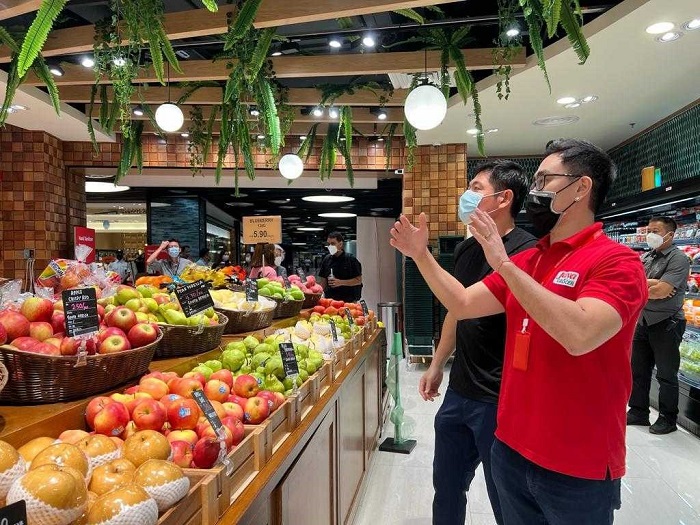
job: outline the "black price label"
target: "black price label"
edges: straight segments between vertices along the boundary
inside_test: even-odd
[[[278,343],[282,359],[285,376],[295,376],[299,374],[299,369],[297,359],[294,350],[293,343],[289,342]]]
[[[350,310],[348,309],[350,308],[345,308],[346,318],[350,326],[352,326],[355,324],[354,319]]]
[[[283,276],[283,280],[284,286],[286,289],[290,289],[291,287],[291,285],[289,279],[288,280],[287,276]]]
[[[333,320],[329,320],[329,322],[331,329],[332,338],[334,343],[337,343],[338,341],[337,329],[334,321]]]
[[[210,308],[214,308],[214,303],[209,292],[207,284],[202,279],[194,282],[181,285],[175,289],[175,293],[185,315],[189,317],[203,312]]]
[[[218,435],[223,425],[214,408],[202,389],[192,391],[192,397],[199,406],[207,420],[208,420],[218,437]]]
[[[99,320],[97,308],[96,290],[91,287],[87,288],[65,290],[62,293],[62,300],[64,308],[66,335],[69,337],[73,337],[95,333],[99,331]]]
[[[0,525],[27,525],[26,501],[21,500],[5,507],[0,508]]]
[[[258,294],[258,288],[257,281],[252,279],[247,279],[245,285],[246,301],[253,302],[257,302],[259,297]]]
[[[369,314],[369,310],[366,302],[364,299],[360,299],[360,304],[362,308],[364,316],[366,316]]]

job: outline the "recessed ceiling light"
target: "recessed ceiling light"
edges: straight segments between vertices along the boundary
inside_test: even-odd
[[[334,203],[345,202],[350,202],[355,200],[354,197],[335,195],[314,195],[302,197],[302,200],[309,202]]]
[[[598,97],[594,95],[590,95],[585,97],[580,100],[581,103],[588,103],[596,101],[598,98]]]
[[[492,128],[487,130],[486,129],[486,133],[495,133],[499,131],[499,129],[497,128]]]
[[[575,102],[567,104],[564,107],[568,109],[572,109],[580,107],[582,105],[578,102]]]
[[[660,22],[648,26],[645,31],[649,34],[661,34],[669,32],[674,28],[674,24],[670,22]]]
[[[258,134],[257,137],[258,140],[263,140],[265,137],[266,136],[262,134]]]
[[[102,193],[121,192],[126,191],[131,188],[127,186],[118,186],[112,183],[91,181],[85,181],[85,191],[89,193]]]
[[[278,199],[274,200],[270,200],[269,202],[275,204],[285,204],[291,201],[289,200],[291,199]]]
[[[677,40],[683,36],[683,32],[668,32],[658,37],[655,39],[659,42],[664,43],[671,42]]]
[[[225,204],[232,207],[251,207],[255,205],[253,203],[236,201],[237,202],[230,202]]]
[[[338,109],[334,107],[330,107],[328,111],[329,117],[333,119],[334,119],[338,118],[339,114]]]
[[[319,107],[315,107],[312,112],[313,116],[318,117],[322,117],[323,115],[323,109]]]
[[[137,116],[143,116],[144,114],[144,109],[139,106],[138,106],[133,109],[133,114]]]
[[[365,47],[371,47],[369,48],[375,47],[376,43],[375,39],[370,35],[366,35],[363,39],[362,42]]]
[[[305,242],[292,242],[291,244],[294,246],[305,246],[308,244]]]
[[[305,135],[302,135],[298,138],[303,141],[304,140],[307,138]]]
[[[477,135],[479,134],[479,130],[476,128],[472,128],[467,130],[467,133],[471,135]]]
[[[329,39],[328,43],[331,48],[338,49],[342,47],[342,43],[340,39],[336,37],[331,37],[333,38]]]
[[[294,206],[284,205],[279,206],[280,209],[296,209],[296,207]]]
[[[700,28],[700,18],[696,18],[687,22],[683,25],[683,28],[690,31],[695,30]]]
[[[95,64],[94,58],[87,56],[81,60],[81,65],[84,67],[89,68],[93,68]]]
[[[506,36],[513,38],[519,35],[520,34],[520,30],[519,29],[514,27],[515,28],[508,29],[506,32]]]
[[[273,52],[272,52],[271,56],[276,57],[281,56],[282,54],[281,50],[277,50]]]
[[[350,218],[355,217],[358,215],[354,213],[338,212],[330,212],[328,213],[323,213],[319,214],[319,217],[332,218]]]
[[[189,136],[189,133],[185,132],[183,132],[182,134],[181,132],[181,137],[186,138],[190,137]]]
[[[561,126],[575,123],[579,120],[579,116],[571,115],[569,116],[554,116],[539,118],[535,120],[532,124],[536,126],[551,127]]]
[[[323,231],[324,229],[325,228],[317,227],[299,227],[298,226],[297,231],[304,231],[308,232],[317,231]]]
[[[576,97],[567,96],[565,97],[560,98],[555,101],[559,104],[564,105],[576,102]]]
[[[60,65],[55,64],[49,66],[49,71],[55,76],[60,77],[64,75],[65,73],[63,69]]]

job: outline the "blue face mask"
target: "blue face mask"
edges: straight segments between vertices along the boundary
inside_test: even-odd
[[[180,248],[176,247],[170,247],[169,249],[168,247],[168,252],[169,256],[174,258],[180,255]]]
[[[502,191],[486,195],[470,190],[466,190],[460,198],[458,209],[458,215],[461,221],[466,225],[471,224],[471,216],[478,207],[483,198],[503,193]]]

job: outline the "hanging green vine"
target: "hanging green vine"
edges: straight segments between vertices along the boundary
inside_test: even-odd
[[[511,61],[522,51],[522,37],[519,31],[517,35],[509,36],[507,33],[510,29],[517,28],[517,21],[516,14],[518,10],[517,0],[498,0],[499,25],[498,36],[494,42],[497,46],[493,52],[493,58],[494,62],[497,66],[494,71],[497,78],[496,92],[499,100],[508,100],[511,91],[510,86],[510,77],[512,73]]]
[[[193,176],[200,174],[204,163],[203,148],[204,150],[204,141],[208,139],[206,124],[204,120],[201,106],[195,105],[190,108],[190,115],[189,125],[187,131],[188,135],[187,140],[187,148],[190,158],[189,162],[191,171]]]

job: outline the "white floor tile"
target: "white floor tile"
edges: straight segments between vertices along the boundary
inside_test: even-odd
[[[636,479],[624,478],[622,488],[622,509],[616,513],[615,525],[637,525],[642,524],[657,525],[700,525],[700,516],[662,480]]]

